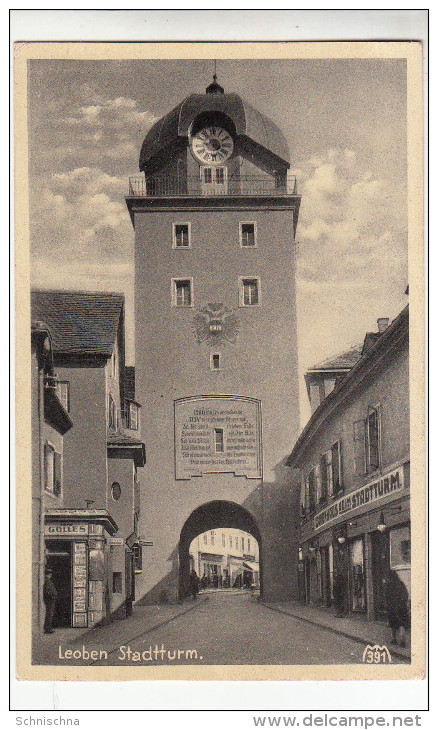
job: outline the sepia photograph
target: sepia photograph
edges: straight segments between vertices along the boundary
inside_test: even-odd
[[[297,679],[406,679],[424,676],[424,412],[421,43],[302,44],[17,44],[15,65],[16,131],[20,168],[16,170],[18,346],[26,356],[18,361],[17,404],[24,447],[17,466],[18,532],[26,536],[18,565],[18,676],[24,679]]]

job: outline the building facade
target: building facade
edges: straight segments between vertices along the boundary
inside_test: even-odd
[[[285,485],[284,457],[297,435],[299,423],[295,297],[295,259],[294,242],[300,202],[294,179],[288,178],[289,154],[283,134],[273,122],[233,93],[225,93],[215,79],[204,94],[191,94],[150,129],[143,143],[140,158],[141,177],[130,179],[127,203],[135,231],[136,369],[139,399],[148,408],[143,427],[149,455],[143,477],[148,508],[143,513],[142,533],[154,544],[144,552],[144,601],[177,600],[188,592],[190,542],[197,534],[221,527],[248,530],[260,543],[263,559],[262,583],[265,595],[289,598],[296,594],[296,545],[291,536],[298,499]]]
[[[140,416],[132,386],[133,374],[126,376],[124,360],[124,302],[121,294],[45,291],[33,291],[32,296],[32,318],[44,323],[51,337],[55,388],[66,415],[73,424],[65,434],[61,453],[59,443],[45,437],[43,467],[44,477],[43,538],[39,527],[40,539],[44,540],[44,565],[53,570],[53,581],[57,590],[55,626],[87,627],[93,625],[119,611],[129,612],[135,597],[135,574],[139,552],[138,528],[140,500],[137,470],[145,464],[145,450],[140,438]],[[56,488],[50,489],[52,471]]]
[[[197,536],[190,546],[190,558],[191,566],[196,572],[200,579],[200,588],[259,588],[259,549],[257,541],[249,534],[241,530],[224,529],[222,530],[210,530]]]
[[[320,401],[294,447],[288,463],[301,471],[300,583],[302,599],[311,604],[330,606],[334,600],[334,586],[338,580],[344,588],[344,606],[346,610],[365,614],[370,620],[386,616],[386,588],[390,571],[394,571],[405,585],[410,596],[410,480],[409,363],[409,316],[407,307],[392,323],[380,319],[378,332],[367,334],[359,357],[350,369],[345,368],[331,392]],[[308,382],[319,383],[330,377],[334,362],[328,361],[326,378],[324,364],[311,369],[307,377]],[[335,362],[346,362],[345,357],[341,356]]]
[[[46,510],[56,505],[62,492],[64,436],[72,427],[72,422],[62,398],[63,385],[58,381],[55,375],[51,334],[43,321],[33,321],[31,327],[31,416],[32,438],[32,584],[32,636],[34,642],[40,637],[45,617],[43,595],[46,562],[45,557],[44,518]]]

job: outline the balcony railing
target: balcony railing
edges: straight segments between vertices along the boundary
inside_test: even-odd
[[[242,196],[274,196],[297,195],[296,176],[277,178],[266,178],[250,176],[245,176],[237,178],[232,178],[220,183],[215,182],[209,183],[201,182],[199,177],[154,176],[152,177],[137,176],[129,178],[129,188],[128,197],[162,197],[175,196],[179,197]]]

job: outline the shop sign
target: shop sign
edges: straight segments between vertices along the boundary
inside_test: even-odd
[[[402,467],[373,482],[360,488],[337,500],[327,508],[315,515],[314,520],[314,529],[316,530],[360,507],[372,504],[404,488],[404,484]]]
[[[72,623],[73,627],[83,626],[87,626],[87,544],[84,542],[75,542],[73,545],[73,576],[72,581],[73,597],[73,619]]]
[[[125,543],[124,538],[109,538],[109,544],[112,546],[124,546]]]
[[[68,524],[53,524],[46,524],[44,530],[45,535],[49,536],[64,535],[73,535],[71,536],[80,535],[88,535],[88,525],[80,523]]]

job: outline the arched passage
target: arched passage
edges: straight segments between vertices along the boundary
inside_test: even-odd
[[[195,509],[186,521],[181,531],[179,546],[179,598],[183,600],[189,593],[189,579],[190,569],[189,548],[192,540],[200,534],[208,530],[223,528],[234,528],[243,530],[253,536],[257,541],[259,546],[260,578],[261,594],[263,590],[263,564],[262,545],[260,531],[254,517],[241,505],[228,501],[217,500],[206,503]]]

